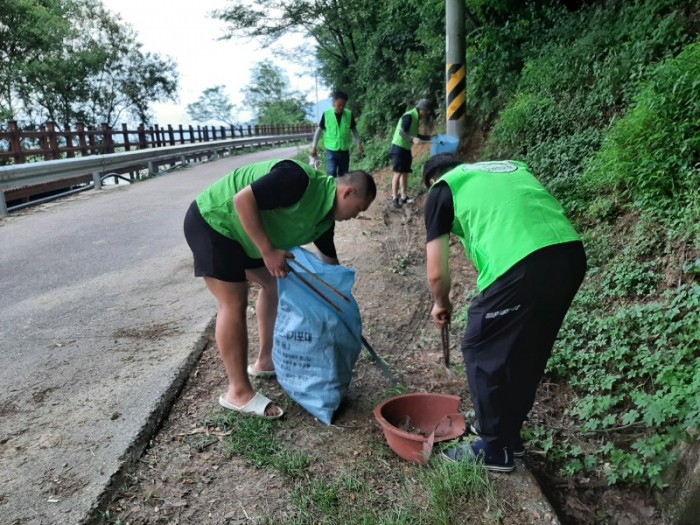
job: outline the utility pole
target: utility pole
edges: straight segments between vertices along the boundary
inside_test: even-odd
[[[446,99],[447,109],[446,113],[447,123],[446,130],[449,135],[460,139],[465,129],[466,119],[466,63],[465,20],[465,11],[464,0],[446,0]]]

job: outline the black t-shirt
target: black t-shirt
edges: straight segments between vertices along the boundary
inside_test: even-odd
[[[251,186],[259,210],[269,210],[288,207],[293,205],[300,201],[309,185],[309,177],[301,167],[293,161],[286,160],[275,164],[269,173],[253,182]],[[337,254],[334,242],[334,224],[313,243],[326,257],[337,258]]]
[[[426,242],[429,242],[443,235],[450,233],[454,217],[454,208],[452,192],[448,184],[438,182],[428,193],[424,209],[425,216],[426,236]]]

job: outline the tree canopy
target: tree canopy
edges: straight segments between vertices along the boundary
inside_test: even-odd
[[[227,23],[228,28],[225,38],[243,37],[262,38],[268,43],[288,33],[300,32],[311,38],[316,44],[316,60],[319,73],[325,84],[348,92],[353,100],[353,110],[361,114],[364,108],[368,110],[361,123],[368,131],[382,130],[416,100],[426,97],[435,100],[443,88],[444,67],[441,60],[431,60],[444,53],[444,2],[440,0],[389,0],[385,2],[362,0],[329,1],[325,0],[279,0],[272,2],[265,0],[231,0],[225,9],[214,12],[215,16]]]
[[[0,79],[0,119],[18,119],[30,125],[53,121],[61,126],[79,122],[94,125],[105,123],[113,125],[121,119],[144,124],[149,120],[149,105],[155,101],[176,100],[178,76],[175,64],[170,59],[142,51],[134,31],[100,4],[89,0],[3,0],[0,14]]]
[[[224,91],[225,85],[218,85],[204,90],[196,102],[188,104],[186,108],[187,113],[193,121],[202,123],[217,122],[221,122],[230,125],[236,124],[238,120],[235,115],[239,109],[230,101],[228,96]]]
[[[255,116],[255,121],[260,124],[295,124],[307,122],[307,113],[311,106],[304,94],[290,89],[288,81],[282,70],[269,61],[264,61],[253,67],[251,82],[243,91],[245,95],[245,105],[251,109]]]

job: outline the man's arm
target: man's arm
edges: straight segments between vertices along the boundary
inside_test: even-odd
[[[410,129],[412,119],[410,114],[406,114],[401,118],[400,135],[406,140],[412,143],[414,137],[408,133]]]
[[[454,209],[451,189],[446,183],[438,182],[428,194],[424,208],[426,233],[427,267],[427,277],[429,286],[435,302],[431,314],[434,321],[440,326],[451,321],[452,307],[449,298],[451,283],[449,263],[449,243],[451,227],[454,220]]]
[[[351,117],[351,122],[350,129],[356,144],[357,144],[357,148],[358,154],[363,154],[363,147],[359,133],[357,130],[356,122],[353,114]]]
[[[363,148],[361,140],[359,133],[356,128],[351,128],[351,131],[354,139],[357,145],[357,150],[359,154],[363,154]]]
[[[276,209],[292,206],[301,200],[309,184],[308,176],[299,165],[289,160],[285,160],[276,164],[268,174],[258,179],[249,186],[238,192],[234,198],[234,204],[243,226],[251,239],[260,251],[266,266],[272,275],[276,277],[285,277],[289,270],[285,259],[292,256],[288,251],[274,249],[262,225],[260,211]]]
[[[317,145],[319,140],[322,133],[325,128],[325,114],[323,114],[313,137],[312,146],[310,150],[310,154],[313,158],[317,156]]]
[[[317,239],[313,242],[319,251],[320,258],[326,263],[329,264],[338,265],[339,263],[337,256],[336,248],[334,242],[334,229],[335,225],[333,225]]]
[[[286,259],[292,256],[288,251],[276,249],[271,243],[268,236],[263,227],[257,202],[251,186],[248,186],[236,194],[233,199],[235,208],[245,230],[248,235],[258,248],[262,256],[266,267],[273,277],[285,278],[289,270]]]
[[[411,115],[404,115],[401,120],[400,135],[406,140],[415,144],[422,142],[426,142],[432,139],[427,135],[423,135],[419,133],[414,138],[409,132],[412,121]]]
[[[321,127],[317,127],[313,137],[312,146],[310,150],[310,154],[312,157],[316,157],[317,153],[317,145],[320,138],[322,132],[322,128]]]
[[[449,323],[451,319],[452,307],[449,297],[451,286],[451,278],[449,264],[449,234],[445,234],[427,243],[426,248],[427,256],[426,263],[428,284],[434,299],[434,304],[431,314],[434,322],[440,326]]]

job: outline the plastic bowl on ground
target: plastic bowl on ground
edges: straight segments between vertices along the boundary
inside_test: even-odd
[[[424,464],[428,462],[434,443],[453,439],[462,435],[466,429],[465,417],[459,413],[460,398],[458,396],[436,393],[413,393],[396,396],[383,401],[375,407],[374,414],[382,429],[389,447],[401,457],[409,461]]]

